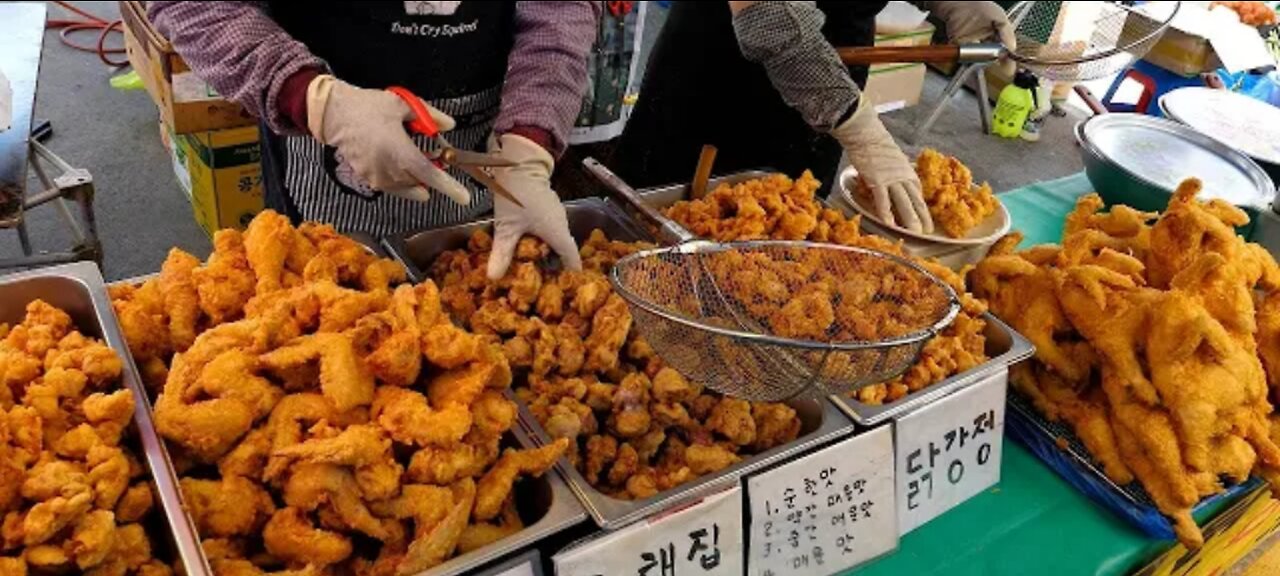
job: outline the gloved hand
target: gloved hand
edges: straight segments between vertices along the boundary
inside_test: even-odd
[[[493,174],[497,182],[518,198],[525,207],[522,208],[499,196],[494,195],[495,230],[492,250],[488,261],[487,276],[496,281],[504,276],[511,262],[520,238],[527,233],[541,238],[558,254],[565,269],[581,270],[581,261],[578,248],[569,230],[566,213],[558,195],[550,188],[550,176],[554,167],[554,160],[546,150],[531,140],[517,134],[506,134],[490,140],[490,151],[516,162],[514,166],[493,169]]]
[[[359,88],[328,75],[319,75],[309,84],[307,92],[308,130],[322,143],[337,148],[337,153],[362,181],[374,189],[417,201],[429,201],[428,188],[441,192],[459,204],[470,204],[470,193],[464,186],[430,161],[407,134],[404,124],[413,118],[410,108],[397,96],[387,91]],[[428,110],[442,132],[450,130],[456,125],[451,117],[428,105]]]
[[[934,1],[925,3],[925,8],[944,22],[949,39],[953,43],[962,44],[988,41],[994,39],[998,41],[1011,51],[1016,50],[1017,40],[1015,28],[1010,22],[1005,11],[996,2],[982,1],[977,2],[955,1]],[[1012,79],[1017,64],[1007,59],[1001,63],[1002,73]]]
[[[885,223],[896,222],[900,227],[916,232],[932,233],[934,228],[927,204],[924,200],[920,181],[912,165],[880,121],[877,113],[865,97],[859,99],[858,108],[850,118],[830,132],[839,141],[853,166],[872,192],[874,209],[878,218]]]

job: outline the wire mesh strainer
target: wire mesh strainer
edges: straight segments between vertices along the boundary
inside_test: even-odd
[[[914,364],[923,346],[954,319],[961,308],[952,288],[913,263],[898,257],[866,249],[800,241],[755,241],[720,244],[697,240],[644,202],[626,184],[594,160],[587,159],[586,167],[655,225],[663,242],[676,246],[638,252],[620,260],[609,275],[616,292],[629,303],[637,329],[666,363],[691,379],[724,394],[755,401],[779,401],[812,389],[823,394],[844,394],[897,377]]]
[[[1060,82],[1073,82],[1097,79],[1116,73],[1146,55],[1167,29],[1180,8],[1181,2],[1147,2],[1139,9],[1122,2],[1058,1],[1028,1],[1017,3],[1008,15],[1015,28],[1017,45],[1012,51],[997,43],[908,47],[842,48],[838,51],[846,64],[864,65],[893,62],[988,62],[1007,57],[1041,77]]]

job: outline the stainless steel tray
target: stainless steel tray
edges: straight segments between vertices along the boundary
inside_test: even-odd
[[[400,261],[406,268],[411,281],[418,283],[429,278],[428,270],[432,262],[443,252],[464,247],[475,230],[486,230],[492,232],[493,220],[487,219],[469,223],[428,230],[400,237],[383,238],[382,244],[392,257]],[[610,239],[630,242],[650,239],[641,228],[604,200],[597,198],[586,198],[565,203],[570,229],[575,241],[583,243],[594,229],[603,229]]]
[[[854,428],[847,418],[826,399],[809,397],[785,402],[794,409],[802,422],[799,438],[789,443],[758,454],[746,457],[737,464],[716,473],[706,475],[646,499],[632,501],[613,498],[595,489],[567,460],[562,458],[558,467],[595,521],[603,529],[614,530],[721,490],[749,474],[789,459],[851,434]],[[539,443],[545,444],[553,441],[521,401],[520,406],[520,419]]]
[[[984,334],[986,339],[986,353],[990,360],[974,368],[946,379],[892,402],[880,405],[868,405],[851,398],[842,396],[831,396],[832,401],[857,424],[864,426],[872,426],[897,417],[940,399],[968,386],[980,381],[993,372],[1029,359],[1034,353],[1034,347],[1027,339],[990,313],[983,316],[987,324]]]
[[[641,501],[628,501],[611,498],[596,490],[563,458],[559,465],[560,470],[598,525],[606,529],[614,529],[717,490],[743,476],[853,432],[852,423],[828,401],[817,397],[790,401],[802,420],[801,436],[793,442],[745,459],[731,468],[704,477]],[[488,220],[418,233],[405,238],[383,239],[392,255],[402,261],[415,281],[427,278],[423,272],[442,252],[463,247],[475,229],[490,229],[493,221]],[[602,229],[611,239],[630,242],[650,239],[648,235],[614,204],[595,198],[566,202],[570,227],[575,239],[582,241],[596,228]],[[521,402],[521,422],[537,442],[546,443],[550,438]],[[749,173],[737,176],[741,179],[757,177],[764,173]]]
[[[445,563],[419,574],[418,576],[450,576],[471,573],[487,564],[516,552],[532,548],[535,543],[578,524],[586,520],[587,514],[558,470],[551,470],[540,478],[524,478],[515,485],[515,498],[521,518],[526,522],[526,527],[517,533],[487,546],[456,557]],[[517,443],[521,448],[532,448],[537,444],[519,425],[509,431],[509,441]],[[508,396],[514,400],[514,395],[508,392]]]
[[[77,263],[15,274],[0,278],[0,321],[7,322],[21,321],[26,304],[39,298],[67,312],[75,322],[76,328],[87,336],[100,338],[123,359],[122,381],[135,396],[135,410],[131,440],[144,458],[156,491],[158,508],[162,513],[175,555],[188,575],[197,576],[212,574],[200,547],[193,525],[185,511],[175,472],[164,444],[156,432],[151,417],[151,406],[113,312],[100,271],[93,263]]]

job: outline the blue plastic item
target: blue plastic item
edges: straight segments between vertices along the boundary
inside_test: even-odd
[[[1111,112],[1132,112],[1162,117],[1163,113],[1155,103],[1165,94],[1171,91],[1188,86],[1204,86],[1199,76],[1186,77],[1166,70],[1143,60],[1137,60],[1125,72],[1119,75],[1109,88],[1102,100],[1103,105]],[[1135,81],[1143,86],[1143,94],[1140,100],[1141,106],[1136,103],[1123,103],[1114,101],[1114,96],[1126,80]]]
[[[1170,520],[1157,510],[1147,494],[1136,481],[1128,486],[1117,487],[1100,473],[1101,466],[1093,461],[1079,440],[1069,428],[1061,424],[1044,421],[1025,398],[1013,391],[1009,394],[1005,428],[1007,436],[1025,447],[1068,483],[1095,502],[1111,511],[1150,537],[1166,540],[1176,539]],[[1204,499],[1193,509],[1195,513],[1224,501],[1232,500],[1248,492],[1261,484],[1261,480],[1252,477],[1248,482],[1234,486],[1217,495]],[[1066,442],[1066,448],[1059,446],[1058,437]]]

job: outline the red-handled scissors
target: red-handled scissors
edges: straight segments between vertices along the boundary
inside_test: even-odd
[[[460,149],[453,147],[442,134],[423,101],[409,90],[398,86],[393,86],[385,89],[402,99],[410,108],[415,118],[405,124],[409,130],[435,140],[437,145],[435,150],[425,153],[435,166],[443,170],[449,166],[455,166],[495,194],[504,198],[523,208],[523,204],[488,172],[486,168],[511,166],[516,163],[493,153],[483,153]]]

